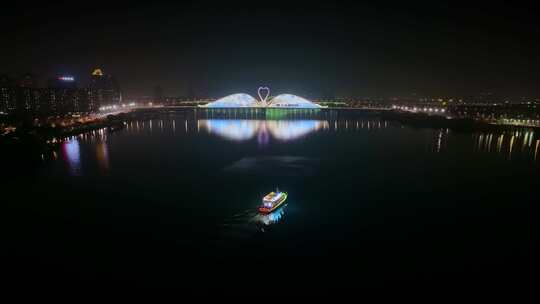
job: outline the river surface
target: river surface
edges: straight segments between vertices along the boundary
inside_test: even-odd
[[[467,282],[473,286],[476,280],[500,282],[535,264],[540,227],[538,202],[540,153],[538,134],[527,130],[517,130],[500,133],[459,133],[446,129],[417,129],[367,115],[288,115],[264,118],[233,114],[215,116],[179,111],[148,120],[131,121],[124,130],[111,133],[101,130],[69,138],[51,158],[27,173],[4,183],[3,255],[7,257],[14,280],[27,283],[55,282],[59,284],[100,283],[112,285],[119,283],[144,287],[218,286],[239,283],[236,287],[255,288],[287,279],[289,287],[303,284],[380,287],[390,283],[426,284],[435,280]],[[270,215],[259,215],[256,210],[263,196],[277,188],[288,193],[287,205]]]

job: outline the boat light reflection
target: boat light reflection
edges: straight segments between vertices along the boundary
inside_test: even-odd
[[[286,204],[274,211],[268,214],[259,214],[255,217],[255,221],[266,226],[268,226],[279,222],[283,218],[287,204]]]

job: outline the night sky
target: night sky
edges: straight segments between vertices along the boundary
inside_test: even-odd
[[[362,96],[463,95],[486,93],[508,96],[540,96],[540,12],[537,8],[520,6],[513,7],[493,2],[487,7],[430,3],[396,5],[379,1],[375,4],[313,4],[317,1],[303,2],[257,1],[246,2],[224,1],[220,4],[203,1],[188,3],[160,3],[156,2],[116,3],[93,1],[84,5],[73,1],[53,5],[47,4],[4,7],[0,12],[2,45],[0,49],[0,72],[15,77],[30,71],[42,79],[59,74],[73,75],[85,85],[93,68],[100,67],[117,78],[125,94],[130,97],[152,94],[154,86],[161,85],[166,95],[185,95],[191,90],[195,95],[215,97],[237,92],[255,93],[258,85],[269,85],[275,93],[292,93],[309,97],[332,96],[341,97]]]

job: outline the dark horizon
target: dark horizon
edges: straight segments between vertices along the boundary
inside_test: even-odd
[[[538,9],[531,7],[517,7],[492,3],[489,7],[428,4],[385,6],[381,4],[343,5],[296,3],[248,4],[240,2],[217,4],[204,1],[190,4],[158,3],[107,3],[38,5],[33,7],[11,6],[2,10],[0,24],[4,33],[4,46],[0,52],[0,74],[18,77],[27,72],[35,74],[44,82],[46,78],[64,74],[75,76],[82,85],[89,80],[92,69],[98,67],[117,78],[126,97],[151,95],[155,86],[160,85],[167,96],[186,95],[191,89],[196,95],[216,97],[238,92],[254,93],[259,85],[269,85],[275,93],[293,93],[298,95],[347,97],[370,96],[450,96],[478,95],[487,92],[502,96],[540,96],[540,55]]]

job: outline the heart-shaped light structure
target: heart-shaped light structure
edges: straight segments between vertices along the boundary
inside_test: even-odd
[[[260,99],[260,101],[264,104],[262,105],[266,105],[266,102],[268,98],[270,95],[270,89],[267,87],[259,87],[258,90],[258,95]],[[265,97],[263,99],[263,93]]]

